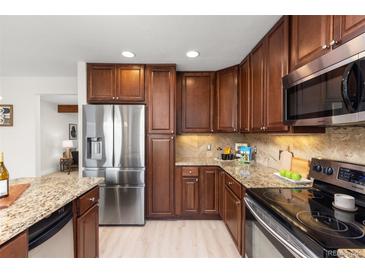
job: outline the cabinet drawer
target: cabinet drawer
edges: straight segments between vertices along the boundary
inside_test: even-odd
[[[231,189],[234,194],[241,199],[243,198],[243,192],[242,185],[234,179],[228,175],[226,173],[225,178],[225,185],[230,189]]]
[[[77,202],[78,216],[80,216],[84,213],[90,208],[94,205],[98,203],[99,197],[99,187],[95,187],[80,197],[78,198]]]
[[[184,177],[189,176],[187,177],[195,176],[199,176],[199,168],[197,167],[183,167],[182,170],[182,176]]]

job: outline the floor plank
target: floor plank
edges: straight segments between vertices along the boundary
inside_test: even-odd
[[[181,220],[177,221],[147,221],[146,225],[142,227],[100,227],[99,231],[100,241],[100,257],[109,258],[170,258],[238,258],[240,256],[223,222],[215,220]]]

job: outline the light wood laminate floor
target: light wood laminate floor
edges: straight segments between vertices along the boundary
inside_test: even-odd
[[[218,220],[180,220],[178,221],[147,221],[146,225],[142,227],[100,227],[99,231],[100,239],[100,257],[127,257],[158,258],[168,258],[191,257],[195,258],[210,257],[231,258],[240,257],[240,256],[223,222]]]

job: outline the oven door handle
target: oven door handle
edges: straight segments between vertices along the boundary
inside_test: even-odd
[[[361,100],[362,86],[362,82],[361,80],[357,78],[359,75],[358,70],[359,72],[358,64],[355,62],[350,64],[346,67],[342,77],[342,97],[346,107],[349,112],[352,113],[356,112],[357,109],[360,104],[359,100]],[[356,88],[358,95],[357,93],[356,99],[357,101],[353,104],[351,101],[349,93],[349,83],[351,72],[353,72],[356,74]],[[360,89],[360,93],[359,95],[359,91]]]
[[[281,236],[276,232],[267,224],[261,219],[255,211],[250,204],[251,203],[251,199],[246,196],[247,197],[244,197],[245,204],[248,208],[257,221],[273,236],[291,252],[295,257],[303,258],[307,258],[309,257],[296,248]]]

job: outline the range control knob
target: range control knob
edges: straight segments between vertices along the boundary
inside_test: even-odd
[[[328,167],[325,172],[325,174],[330,175],[332,175],[334,170],[332,169],[334,168]]]
[[[321,172],[322,171],[322,167],[319,165],[314,165],[313,168],[313,170],[317,172]]]

